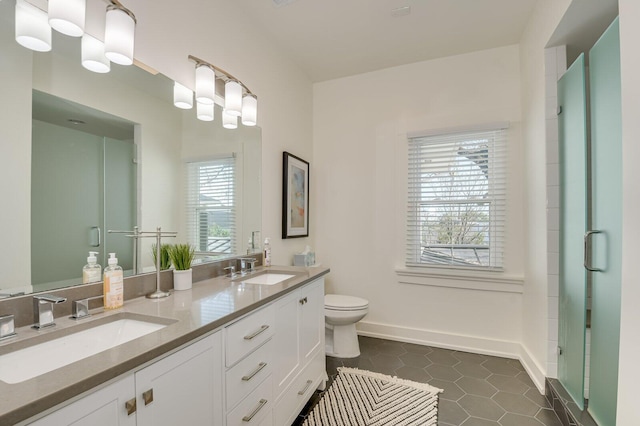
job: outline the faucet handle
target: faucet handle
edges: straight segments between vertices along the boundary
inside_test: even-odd
[[[229,271],[226,277],[235,278],[236,274],[235,273],[235,266],[231,266],[223,268],[225,271]]]
[[[6,339],[16,336],[15,327],[14,315],[2,315],[0,318],[0,341]]]
[[[72,303],[72,313],[71,318],[77,320],[85,318],[92,316],[89,311],[89,301],[103,298],[102,294],[97,296],[84,298],[85,299],[74,300]]]
[[[252,271],[255,269],[255,265],[257,262],[256,258],[252,257],[242,257],[244,258],[240,258],[241,266],[241,270],[243,274],[245,274],[250,271]]]

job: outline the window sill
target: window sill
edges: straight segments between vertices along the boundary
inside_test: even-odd
[[[505,275],[501,272],[493,272],[473,270],[474,271],[464,271],[451,269],[429,268],[415,267],[417,268],[400,268],[396,269],[399,283],[403,284],[422,285],[438,287],[444,287],[485,291],[516,293],[523,293],[524,277],[520,276],[509,276]]]

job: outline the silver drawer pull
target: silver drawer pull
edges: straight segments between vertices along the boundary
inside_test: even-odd
[[[264,368],[268,365],[264,362],[260,362],[258,366],[254,371],[247,375],[242,377],[243,382],[244,381],[248,381],[250,380],[256,375]]]
[[[298,395],[304,395],[308,389],[311,384],[312,384],[312,380],[307,380],[306,384],[304,388],[298,392]]]
[[[265,399],[261,399],[258,404],[258,405],[249,415],[242,418],[243,423],[244,422],[250,422],[255,415],[267,404],[268,400]]]
[[[244,337],[245,340],[251,340],[265,331],[269,328],[269,325],[262,325],[260,329],[253,333]]]

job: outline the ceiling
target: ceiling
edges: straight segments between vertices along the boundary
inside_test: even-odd
[[[537,0],[236,0],[251,21],[278,45],[314,82],[318,82],[416,62],[518,43]],[[392,10],[410,6],[410,14],[394,17]],[[399,9],[400,14],[407,9]]]

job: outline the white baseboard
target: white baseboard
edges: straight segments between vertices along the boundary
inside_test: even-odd
[[[521,343],[517,342],[438,332],[428,330],[362,321],[357,324],[357,331],[359,335],[416,344],[488,355],[516,359],[520,361],[541,394],[544,394],[544,382],[545,376],[544,371]]]

